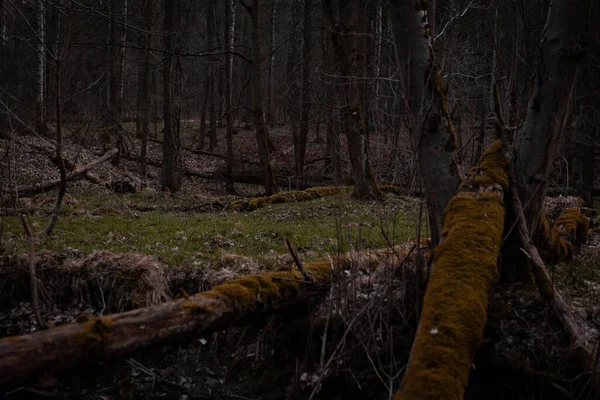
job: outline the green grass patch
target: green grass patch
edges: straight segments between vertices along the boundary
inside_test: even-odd
[[[73,248],[87,254],[95,250],[108,250],[116,252],[137,252],[156,256],[165,263],[171,265],[190,266],[217,261],[225,252],[254,257],[267,266],[274,256],[287,253],[283,239],[286,235],[301,253],[309,254],[312,258],[350,249],[381,248],[387,246],[387,241],[381,233],[382,225],[389,240],[398,244],[416,236],[418,216],[418,200],[386,194],[385,202],[370,202],[353,200],[349,195],[334,196],[301,203],[270,205],[251,213],[242,213],[227,211],[201,213],[168,211],[177,206],[198,204],[214,200],[190,198],[171,199],[163,197],[161,193],[143,191],[132,195],[118,195],[111,193],[92,194],[83,192],[72,192],[52,236],[41,241],[36,248],[54,250]],[[26,251],[26,239],[18,217],[4,217],[2,235],[2,251],[9,253]],[[52,202],[47,202],[43,210],[29,218],[36,230],[41,230],[47,221]],[[138,212],[136,206],[163,206],[162,211]],[[222,199],[225,205],[231,199]]]

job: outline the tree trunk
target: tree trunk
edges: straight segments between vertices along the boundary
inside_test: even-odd
[[[408,100],[405,111],[408,121],[411,145],[415,154],[425,189],[432,243],[434,247],[440,240],[444,209],[458,188],[460,180],[455,158],[456,140],[440,72],[433,60],[432,50],[429,46],[427,34],[415,2],[408,0],[392,0],[390,9],[399,66],[404,92]]]
[[[232,54],[227,54],[225,62],[225,72],[226,76],[225,83],[225,97],[226,119],[227,156],[227,164],[226,171],[230,174],[233,170],[233,163],[234,159],[233,154],[233,131],[232,98],[232,84],[233,74],[232,67],[233,63]],[[225,0],[225,42],[228,51],[233,51],[235,32],[235,0]]]
[[[114,166],[119,166],[123,148],[123,143],[122,132],[120,132],[121,104],[120,93],[121,95],[121,65],[120,58],[121,54],[118,23],[117,22],[117,0],[110,0],[109,3],[110,8],[109,33],[111,48],[110,75],[109,108],[110,119],[110,124],[114,127],[115,139],[119,153],[113,160]]]
[[[151,113],[151,109],[150,88],[151,84],[150,77],[150,49],[152,42],[152,37],[150,33],[152,26],[152,0],[145,0],[143,12],[144,27],[147,32],[142,33],[142,47],[145,47],[142,51],[142,63],[139,84],[141,87],[139,91],[140,99],[139,103],[140,107],[139,113],[141,117],[141,143],[140,166],[140,173],[144,178],[146,177],[147,167],[146,159],[147,155],[147,140],[149,136]]]
[[[589,113],[584,110],[583,105],[576,120],[576,160],[579,160],[574,167],[578,179],[577,186],[586,205],[593,206],[593,200],[594,192],[593,188],[594,174],[594,152],[596,141],[596,134],[597,128],[591,123]]]
[[[120,43],[119,52],[119,76],[118,111],[119,118],[121,118],[123,113],[124,91],[125,64],[127,32],[126,25],[127,25],[128,7],[128,0],[123,0],[122,13],[122,19]]]
[[[487,114],[486,105],[486,101],[482,99],[479,103],[480,119],[479,131],[477,133],[475,152],[472,163],[475,164],[480,158],[483,153],[484,148],[485,144],[485,123]]]
[[[290,35],[288,43],[288,50],[286,70],[286,78],[287,84],[286,97],[286,114],[288,127],[291,132],[294,155],[294,164],[297,180],[299,177],[299,125],[301,112],[299,110],[300,103],[298,94],[299,90],[299,81],[296,74],[296,68],[299,62],[298,57],[299,50],[298,45],[298,39],[296,31],[298,24],[298,15],[297,8],[299,5],[297,1],[292,2],[293,6],[288,8],[287,25],[290,26]]]
[[[341,275],[341,271],[350,268],[366,268],[396,259],[391,249],[368,252],[366,258],[362,253],[359,261],[354,253],[343,254],[332,262],[329,257],[305,264],[303,269],[310,274],[312,281],[304,285],[303,274],[296,269],[245,277],[224,283],[206,292],[154,306],[96,318],[91,318],[85,322],[65,325],[27,335],[0,339],[0,383],[12,385],[35,378],[42,371],[72,368],[79,365],[122,358],[153,345],[163,344],[243,324],[269,313],[288,311],[298,306],[305,307],[307,301],[315,303],[321,300],[326,292],[321,286],[330,284]],[[393,250],[402,257],[408,254],[408,247],[398,247]]]
[[[252,73],[252,85],[253,107],[254,119],[258,152],[265,191],[269,195],[276,193],[278,190],[273,170],[270,159],[268,141],[268,129],[265,120],[262,95],[261,70],[261,54],[260,39],[259,0],[253,0],[251,9],[252,23],[252,48],[253,52]]]
[[[211,57],[209,60],[209,65],[207,71],[207,76],[210,81],[208,96],[209,114],[210,119],[209,132],[209,151],[213,152],[217,145],[216,106],[217,78],[215,59]],[[214,0],[207,1],[207,9],[206,18],[207,30],[208,48],[212,49],[216,47],[215,40],[215,16],[214,12],[215,4]]]
[[[198,147],[201,151],[205,148],[206,134],[206,120],[208,112],[210,97],[209,95],[211,83],[209,76],[206,76],[204,82],[204,88],[203,92],[204,96],[202,105],[199,136],[199,141]]]
[[[173,41],[174,9],[174,1],[170,0],[164,0],[164,44],[167,55],[167,59],[163,62],[163,100],[164,130],[162,171],[161,188],[174,192],[179,189],[179,181],[176,170],[177,160],[176,141],[174,127],[174,112],[172,90],[172,69],[175,63]]]
[[[271,8],[271,21],[270,44],[270,51],[268,77],[268,90],[267,97],[268,101],[267,108],[267,115],[268,123],[272,126],[274,120],[273,115],[272,104],[273,90],[272,92],[273,80],[273,72],[275,65],[276,52],[275,49],[275,32],[276,24],[277,8],[278,2],[277,0],[273,0]]]
[[[4,0],[0,0],[0,49],[4,50],[4,47],[8,44],[7,31],[6,14],[4,6]]]
[[[45,67],[45,20],[46,16],[44,0],[38,0],[37,19],[37,35],[39,41],[37,45],[37,120],[36,124],[37,130],[40,134],[46,134],[48,130],[46,123],[46,99],[45,95],[46,91]]]
[[[331,0],[323,0],[323,7],[325,15],[331,34],[336,67],[338,74],[350,80],[350,84],[342,86],[343,110],[343,126],[346,134],[355,189],[353,195],[359,198],[380,198],[381,194],[378,189],[369,158],[369,150],[367,134],[361,104],[358,84],[353,77],[358,67],[355,62],[359,57],[354,34],[359,25],[358,5],[357,1],[344,2],[341,6],[341,22],[337,24]]]
[[[303,176],[309,127],[309,123],[311,104],[311,74],[312,54],[311,50],[312,34],[312,11],[313,5],[312,0],[304,0],[304,26],[303,30],[304,40],[303,54],[302,77],[302,96],[301,111],[300,126],[297,144],[298,147],[297,152],[298,155],[296,168],[298,177]]]
[[[545,28],[545,33],[540,42],[540,54],[537,67],[534,91],[529,103],[527,116],[523,128],[524,136],[520,144],[516,171],[520,197],[525,209],[528,231],[535,237],[544,199],[548,190],[549,178],[554,162],[564,138],[564,129],[569,109],[572,90],[575,82],[579,64],[586,52],[586,29],[590,27],[586,21],[592,0],[555,0],[548,15]]]
[[[483,155],[476,172],[464,186],[464,190],[454,196],[446,207],[441,242],[434,250],[433,267],[428,283],[418,328],[405,375],[394,399],[398,400],[459,399],[463,398],[475,354],[481,342],[485,325],[489,291],[498,277],[497,262],[503,237],[505,212],[504,203],[504,193],[509,187],[506,162],[499,142],[495,142]]]
[[[56,150],[56,162],[58,166],[60,175],[59,188],[54,208],[50,219],[44,230],[45,235],[50,235],[56,225],[62,205],[63,199],[67,189],[67,177],[65,165],[62,153],[63,148],[62,119],[62,101],[61,88],[62,60],[61,58],[63,55],[59,54],[55,60],[56,76]]]

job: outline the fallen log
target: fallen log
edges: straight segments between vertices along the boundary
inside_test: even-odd
[[[485,152],[470,179],[462,184],[458,193],[450,201],[445,210],[441,243],[434,249],[432,270],[425,295],[423,308],[406,372],[395,399],[463,399],[464,393],[475,354],[481,342],[485,325],[489,291],[498,277],[497,262],[503,237],[505,210],[504,203],[504,191],[508,189],[507,162],[502,153],[500,142],[495,142]]]
[[[399,263],[397,254],[407,255],[410,248],[399,246],[393,249],[347,253],[336,259],[325,258],[304,264],[304,269],[311,279],[308,283],[298,269],[288,270],[243,277],[215,287],[209,291],[154,306],[96,318],[74,324],[65,325],[27,335],[0,339],[0,384],[13,386],[23,381],[34,378],[45,369],[55,371],[80,365],[126,357],[138,350],[203,333],[210,332],[242,324],[265,314],[283,311],[307,301],[318,301],[327,296],[329,284],[339,277],[342,270],[350,268],[372,269],[384,263]]]
[[[283,191],[270,196],[256,197],[245,200],[235,200],[228,207],[236,211],[253,211],[270,204],[291,203],[307,201],[320,198],[345,194],[349,194],[353,192],[354,186],[316,186],[304,190],[290,191]],[[383,193],[390,193],[402,196],[406,195],[407,191],[401,188],[389,185],[381,185],[377,187]]]
[[[60,179],[34,184],[18,186],[14,191],[21,197],[30,196],[50,190],[60,185]],[[102,163],[111,160],[117,153],[117,149],[112,149],[101,157],[85,165],[76,168],[67,175],[67,180],[72,180],[85,173]]]

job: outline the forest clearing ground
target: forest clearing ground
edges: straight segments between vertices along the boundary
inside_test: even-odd
[[[331,196],[306,202],[268,205],[250,213],[238,212],[222,207],[241,197],[227,194],[222,182],[186,177],[181,192],[169,197],[156,189],[160,170],[150,166],[147,180],[136,181],[137,194],[118,194],[102,186],[81,179],[70,183],[64,207],[53,235],[38,242],[35,250],[47,250],[54,254],[73,254],[75,260],[98,251],[148,255],[163,269],[172,296],[181,295],[180,290],[191,293],[239,276],[293,265],[283,240],[287,236],[305,261],[353,249],[358,250],[388,247],[388,240],[397,245],[416,237],[420,199],[386,194],[384,202],[356,201],[348,195]],[[313,316],[292,322],[279,317],[176,344],[157,348],[131,359],[74,372],[68,378],[48,378],[47,386],[59,384],[58,394],[77,393],[78,398],[92,399],[153,398],[184,399],[213,392],[213,398],[234,398],[242,394],[249,398],[282,398],[300,373],[294,364],[294,356],[310,365],[323,328],[323,318]],[[562,339],[548,323],[549,312],[535,290],[519,287],[499,287],[490,304],[490,319],[482,348],[477,359],[476,382],[467,393],[467,398],[478,398],[478,382],[485,396],[496,390],[498,398],[536,391],[550,384],[549,377],[533,375],[532,371],[560,372],[567,368],[563,363],[568,357],[561,345]],[[581,321],[592,337],[599,326],[600,261],[598,233],[593,233],[579,260],[555,265],[551,269],[556,284],[574,302]],[[369,392],[377,399],[385,389],[371,367],[355,360],[358,351],[350,346],[340,359],[346,372],[329,377],[319,398],[362,398]],[[22,147],[15,150],[11,169],[15,183],[23,184],[52,178],[57,169],[43,156]],[[2,296],[0,314],[0,336],[22,334],[36,329],[36,323],[26,295],[9,304]],[[46,304],[42,311],[47,320],[57,323],[73,323],[81,314],[98,315],[103,312],[102,303],[86,301],[85,296],[76,296],[66,304]],[[4,258],[26,252],[27,241],[17,216],[7,214],[2,216],[1,251]],[[503,392],[506,381],[485,375],[488,354],[511,357],[521,355],[509,367],[520,365],[524,375],[509,382],[517,387],[511,393]],[[17,201],[36,231],[40,230],[48,219],[55,199],[54,191]],[[415,324],[410,317],[394,315],[394,352],[400,364],[408,353]],[[120,169],[107,164],[93,171],[107,181],[130,179],[136,170],[136,163],[122,159]],[[66,156],[84,163],[103,153],[99,147],[85,147],[69,142]],[[217,170],[222,160],[187,153],[185,162],[201,170]],[[379,337],[385,332],[360,324],[372,336],[373,356],[384,358],[390,353]],[[237,192],[248,197],[261,194],[256,186],[236,185]],[[349,323],[351,319],[332,323],[332,340]],[[252,131],[241,131],[235,138],[251,144]],[[159,157],[161,144],[151,143],[149,157]],[[278,145],[279,160],[289,160],[289,149]],[[20,390],[5,398],[38,398]],[[273,130],[278,143],[284,141],[285,129]],[[519,386],[532,376],[536,376],[536,387]],[[313,364],[307,371],[309,380],[318,374]],[[133,290],[137,288],[118,280],[114,285]],[[344,395],[334,392],[339,386],[348,388]],[[9,292],[5,285],[0,291],[3,297]],[[367,350],[354,342],[363,356]],[[365,391],[355,391],[357,382]],[[247,146],[248,154],[253,154],[253,146]],[[43,268],[38,276],[44,280]],[[109,288],[99,291],[108,295]],[[310,171],[319,169],[313,164]],[[383,226],[387,239],[381,233]]]

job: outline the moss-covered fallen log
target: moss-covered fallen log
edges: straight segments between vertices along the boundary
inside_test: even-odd
[[[322,186],[320,187],[312,187],[304,190],[280,192],[270,196],[256,197],[245,200],[236,200],[230,204],[230,208],[237,211],[253,211],[270,204],[291,203],[307,201],[320,198],[345,194],[349,194],[353,192],[354,186]],[[382,193],[392,193],[398,195],[406,195],[406,191],[397,187],[389,185],[377,186]]]
[[[551,228],[546,216],[542,215],[539,221],[536,242],[541,256],[547,261],[551,262],[572,260],[574,257],[574,249],[582,244],[587,240],[590,223],[588,218],[577,208],[566,208],[562,213],[554,222]]]
[[[471,174],[471,178],[461,185],[460,192],[452,198],[445,210],[441,244],[436,247],[433,254],[433,267],[425,296],[423,309],[405,376],[395,397],[396,400],[422,399],[462,399],[466,387],[474,356],[481,342],[486,319],[488,293],[498,276],[497,262],[503,235],[505,211],[504,202],[504,192],[508,187],[507,163],[502,153],[500,143],[496,141],[483,155],[478,166]]]
[[[44,370],[58,370],[85,364],[125,357],[141,349],[208,332],[243,324],[265,314],[282,311],[306,301],[320,301],[328,291],[325,286],[330,284],[339,276],[341,271],[348,268],[371,269],[383,263],[400,263],[399,258],[408,254],[410,248],[401,246],[391,250],[367,251],[342,255],[338,258],[325,258],[304,264],[304,271],[309,274],[311,281],[306,283],[300,270],[294,269],[243,277],[215,287],[211,290],[155,306],[90,319],[85,322],[61,326],[27,335],[0,339],[0,385],[15,385],[24,380],[33,379]]]

